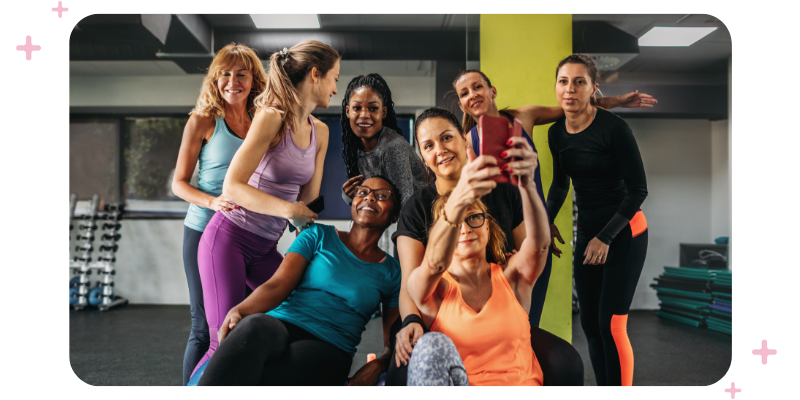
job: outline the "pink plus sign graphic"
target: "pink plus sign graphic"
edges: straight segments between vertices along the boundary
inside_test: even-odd
[[[725,389],[725,392],[727,392],[731,393],[731,399],[735,399],[735,394],[742,391],[741,389],[737,389],[735,386],[735,383],[732,382],[731,384],[731,388],[729,389]]]
[[[70,9],[62,7],[62,3],[60,0],[58,3],[58,7],[56,8],[52,8],[52,11],[57,11],[59,16],[59,18],[61,18],[64,11],[68,11]]]
[[[773,349],[768,349],[766,340],[762,340],[762,347],[759,349],[753,349],[752,354],[756,355],[760,355],[762,359],[762,364],[767,364],[767,358],[769,355],[773,355],[777,354],[777,350]]]
[[[26,36],[26,44],[24,45],[19,45],[15,48],[19,51],[25,51],[26,53],[26,59],[31,61],[31,57],[32,51],[37,51],[41,50],[41,46],[37,45],[32,45],[30,36]]]

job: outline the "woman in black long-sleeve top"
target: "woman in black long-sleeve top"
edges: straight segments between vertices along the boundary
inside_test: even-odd
[[[566,115],[550,127],[548,134],[549,144],[553,157],[553,180],[548,196],[547,205],[552,224],[568,193],[571,178],[575,189],[578,212],[577,236],[574,251],[574,276],[581,313],[581,324],[587,338],[593,368],[598,385],[631,385],[633,376],[633,354],[627,334],[627,316],[645,258],[648,238],[647,223],[640,207],[647,194],[646,177],[639,150],[630,128],[621,118],[595,106],[594,97],[598,89],[599,73],[591,58],[580,55],[572,55],[563,60],[557,68],[556,95]],[[554,237],[559,234],[555,225],[551,225]]]

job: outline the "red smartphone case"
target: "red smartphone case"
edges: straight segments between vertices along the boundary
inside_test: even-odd
[[[480,138],[480,154],[494,156],[497,160],[497,166],[500,167],[508,163],[509,160],[501,157],[500,155],[511,147],[506,144],[511,137],[522,137],[522,131],[521,122],[515,118],[512,126],[505,117],[494,117],[485,115],[480,117],[478,125],[478,129]],[[501,175],[495,176],[494,180],[500,183],[511,183],[517,186],[517,178],[503,170]]]

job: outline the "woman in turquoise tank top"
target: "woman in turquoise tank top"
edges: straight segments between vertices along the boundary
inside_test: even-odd
[[[317,215],[305,205],[318,198],[328,141],[328,127],[310,115],[315,108],[328,108],[331,97],[336,94],[336,85],[339,75],[339,53],[327,44],[309,40],[271,55],[266,87],[255,100],[256,110],[252,123],[242,144],[233,157],[223,183],[223,195],[235,208],[225,207],[214,215],[203,233],[198,250],[198,264],[202,285],[206,316],[211,334],[209,349],[197,364],[200,365],[214,353],[218,343],[216,335],[228,311],[245,299],[245,285],[254,289],[269,279],[281,264],[283,257],[277,250],[277,244],[289,222],[301,230],[313,223]]]
[[[235,207],[222,196],[222,183],[233,156],[240,146],[250,126],[255,97],[263,91],[266,85],[266,74],[258,57],[253,50],[246,46],[231,44],[222,48],[215,57],[204,80],[199,98],[184,131],[172,185],[173,194],[191,203],[184,222],[184,266],[189,287],[192,327],[184,356],[183,383],[187,383],[195,366],[208,349],[210,341],[204,306],[202,289],[197,260],[197,251],[202,233],[216,211],[231,209]],[[199,163],[199,171],[197,187],[190,184],[195,168]]]

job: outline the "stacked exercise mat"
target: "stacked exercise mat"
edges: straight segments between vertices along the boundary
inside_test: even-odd
[[[731,334],[731,311],[732,307],[731,284],[731,272],[726,270],[716,270],[681,267],[665,267],[664,273],[655,279],[655,283],[651,284],[657,293],[660,303],[659,317],[675,321],[700,328],[706,328]]]

